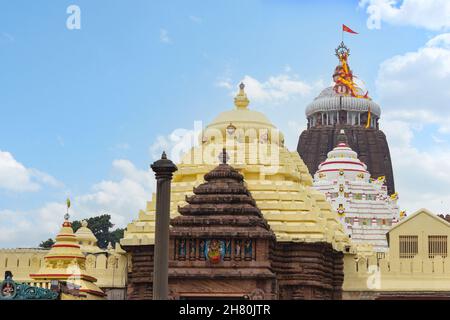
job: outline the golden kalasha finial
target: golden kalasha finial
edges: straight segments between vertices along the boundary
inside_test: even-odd
[[[236,96],[234,101],[237,108],[247,108],[250,102],[248,99],[244,89],[245,89],[245,87],[244,83],[241,83],[239,87],[240,88],[239,92]]]
[[[67,198],[66,201],[66,214],[64,216],[64,220],[63,227],[70,227],[71,225],[71,223],[69,221],[70,217],[69,212],[69,210],[71,206],[71,202],[69,198]]]
[[[69,198],[67,198],[66,201],[67,210],[65,215],[64,218],[65,220],[69,220],[70,216],[69,214],[69,210],[71,206],[71,202]]]

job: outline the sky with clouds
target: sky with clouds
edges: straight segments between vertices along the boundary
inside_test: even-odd
[[[80,219],[104,213],[111,214],[116,225],[122,227],[132,220],[151,197],[155,182],[148,166],[165,150],[178,145],[178,154],[196,138],[194,134],[222,111],[232,108],[232,98],[240,81],[246,82],[251,108],[264,112],[285,135],[288,147],[294,151],[300,133],[305,127],[304,108],[322,89],[330,84],[332,72],[337,63],[334,50],[341,40],[341,24],[344,23],[360,34],[345,36],[345,41],[351,49],[350,66],[382,109],[381,129],[386,133],[390,146],[400,206],[410,213],[424,206],[437,213],[450,213],[450,110],[447,106],[450,99],[450,0],[371,0],[351,1],[329,0],[316,1],[272,0],[181,1],[115,0],[36,1],[18,0],[2,3],[0,13],[0,247],[32,247],[57,233],[65,210],[64,203],[67,196],[71,197],[73,219]],[[67,8],[74,4],[81,9],[81,30],[66,28]]]

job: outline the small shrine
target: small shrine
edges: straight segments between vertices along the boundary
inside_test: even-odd
[[[324,193],[336,212],[347,233],[355,244],[371,244],[376,252],[385,252],[389,249],[386,234],[392,226],[399,222],[401,217],[397,203],[398,193],[389,196],[384,177],[372,178],[370,173],[367,169],[367,165],[358,159],[358,154],[349,147],[345,131],[341,129],[336,147],[328,153],[327,159],[319,165],[318,170],[314,176],[314,188]]]
[[[60,231],[56,237],[56,242],[44,258],[44,264],[37,273],[30,275],[34,282],[38,283],[43,287],[49,287],[52,282],[61,282],[70,289],[69,290],[78,293],[74,295],[69,292],[62,294],[62,299],[87,299],[91,300],[102,299],[107,295],[94,283],[98,280],[87,273],[86,268],[86,257],[82,252],[76,236],[73,231],[68,212],[65,214],[65,220]],[[68,199],[67,204],[68,210],[70,206],[70,202]]]
[[[186,197],[187,205],[178,209],[181,215],[171,220],[169,262],[169,283],[171,299],[208,298],[274,299],[276,295],[275,288],[275,275],[271,269],[270,253],[275,236],[244,183],[243,176],[227,163],[225,149],[222,155],[222,163],[205,176],[205,182],[194,189],[194,195]]]

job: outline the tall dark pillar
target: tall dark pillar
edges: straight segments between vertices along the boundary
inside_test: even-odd
[[[170,206],[170,200],[171,182],[173,174],[177,169],[176,165],[171,160],[167,159],[166,153],[163,152],[161,159],[153,163],[151,167],[155,174],[157,181],[156,217],[155,235],[154,258],[153,297],[154,300],[168,300],[168,263],[169,241]]]

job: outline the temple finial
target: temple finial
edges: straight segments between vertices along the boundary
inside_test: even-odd
[[[245,107],[246,109],[250,102],[248,99],[244,89],[245,89],[245,84],[241,82],[241,83],[239,86],[239,92],[234,99],[235,105],[238,109],[240,108],[244,109]]]
[[[161,157],[162,160],[166,160],[167,158],[166,152],[164,150]]]
[[[343,144],[348,145],[348,142],[347,137],[345,133],[345,130],[343,129],[341,129],[338,135],[337,140],[337,142],[338,146],[339,144]]]
[[[69,210],[71,206],[71,202],[69,198],[67,198],[66,201],[66,214],[64,216],[65,221],[68,221],[70,219]]]
[[[228,155],[225,146],[222,150],[221,154],[220,152],[218,159],[219,157],[220,164],[227,164],[228,160],[229,160],[229,156]]]
[[[71,227],[71,222],[68,220],[70,219],[69,210],[71,206],[71,203],[70,198],[67,198],[66,201],[66,214],[64,216],[64,220],[63,227]]]
[[[223,148],[222,153],[222,162],[223,164],[227,164],[227,157],[226,148]]]

